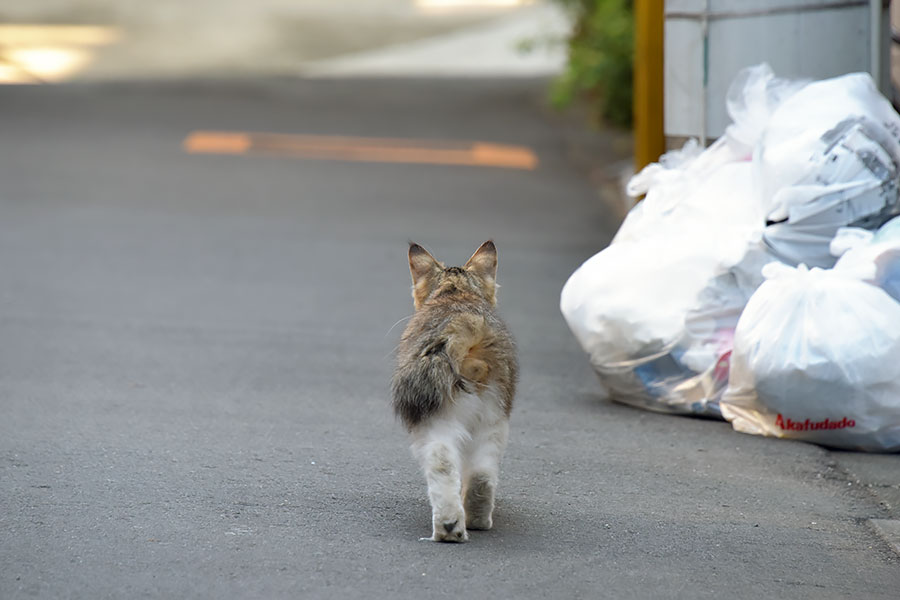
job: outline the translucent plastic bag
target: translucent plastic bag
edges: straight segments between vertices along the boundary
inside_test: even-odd
[[[657,411],[719,416],[717,401],[726,386],[734,327],[748,298],[761,282],[760,267],[773,259],[760,242],[767,209],[759,200],[749,159],[773,109],[802,85],[776,79],[767,65],[745,69],[730,88],[728,108],[735,122],[726,135],[705,150],[691,140],[682,149],[669,152],[630,180],[626,190],[631,196],[647,195],[630,211],[609,248],[592,257],[572,275],[561,293],[561,311],[614,400]]]
[[[748,299],[762,282],[761,266],[774,260],[834,265],[828,246],[838,229],[849,224],[873,229],[900,210],[897,194],[900,119],[865,74],[859,74],[813,83],[776,79],[766,64],[742,70],[729,89],[727,107],[733,121],[724,136],[704,151],[695,141],[665,155],[630,180],[627,193],[646,198],[630,211],[609,247],[590,259],[573,274],[562,291],[560,307],[566,319],[614,399],[657,411],[718,415],[718,401],[726,386],[735,328]]]
[[[740,148],[737,153],[743,152],[748,160],[766,128],[773,113],[784,101],[808,84],[809,80],[789,80],[776,77],[768,64],[763,63],[743,69],[737,74],[729,87],[726,97],[726,110],[733,122],[727,127],[725,137],[734,148]]]
[[[796,439],[833,447],[879,451],[900,451],[900,305],[879,288],[862,281],[873,272],[856,272],[852,269],[828,270],[772,264],[763,269],[768,279],[751,298],[740,319],[735,334],[728,388],[719,403],[723,415],[740,432]]]
[[[870,76],[861,72],[809,84],[786,99],[773,111],[753,156],[762,200],[770,207],[764,241],[784,262],[830,268],[835,260],[829,251],[829,244],[840,227],[853,226],[874,229],[900,212],[897,184],[900,161],[900,118],[888,102],[877,90]]]
[[[626,187],[626,193],[633,198],[647,196],[630,211],[616,236],[615,241],[643,239],[648,235],[657,235],[665,228],[681,227],[692,219],[702,227],[712,224],[713,219],[724,218],[730,222],[758,227],[770,211],[768,201],[760,197],[755,175],[750,171],[741,174],[730,184],[724,181],[719,172],[725,165],[744,164],[738,171],[747,167],[773,113],[784,101],[802,88],[807,82],[776,78],[767,64],[761,64],[741,70],[730,86],[727,95],[727,109],[732,121],[725,135],[704,150],[696,140],[689,140],[681,149],[668,152],[633,177]],[[720,180],[711,186],[708,180],[718,175]],[[720,210],[720,203],[728,203],[728,211]]]
[[[727,362],[733,329],[748,297],[760,282],[760,265],[772,258],[761,259],[762,210],[756,203],[751,184],[752,170],[748,162],[725,162],[699,178],[684,172],[650,190],[658,192],[659,207],[652,204],[623,225],[612,244],[583,264],[570,278],[561,292],[560,308],[564,316],[614,399],[657,411],[718,416],[717,400],[727,381]],[[669,195],[675,187],[683,194],[677,204]],[[689,163],[680,167],[687,171],[698,166]]]
[[[850,270],[857,272],[870,272],[871,276],[866,281],[883,289],[894,299],[900,303],[900,216],[887,223],[875,233],[863,229],[849,228],[839,230],[831,245],[832,254],[840,256],[834,268],[839,271]]]

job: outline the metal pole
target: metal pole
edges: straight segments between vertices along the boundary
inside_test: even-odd
[[[703,148],[707,145],[708,106],[709,62],[709,18],[711,6],[710,0],[706,0],[702,17],[701,25],[703,49],[703,55],[701,97],[700,143]]]
[[[663,72],[664,56],[664,0],[635,0],[635,49],[633,99],[635,155],[635,169],[639,170],[651,162],[655,162],[665,150],[665,141],[663,124],[664,104],[664,76]]]
[[[882,0],[870,0],[869,4],[870,10],[870,73],[880,91],[885,92],[882,88],[882,61],[881,57],[882,43],[881,35],[882,23]]]

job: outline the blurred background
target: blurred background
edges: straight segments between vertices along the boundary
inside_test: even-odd
[[[3,0],[0,4],[3,51],[3,82],[56,81],[73,78],[84,80],[162,77],[331,74],[350,73],[350,61],[334,62],[337,57],[357,56],[375,49],[394,47],[394,52],[377,65],[366,62],[368,73],[420,72],[436,75],[465,71],[499,72],[501,56],[515,55],[520,43],[535,42],[536,51],[505,68],[547,75],[559,69],[565,57],[562,41],[570,28],[558,5],[521,0],[263,0],[254,3],[237,0],[133,2],[126,0]],[[460,30],[479,40],[465,52],[448,48],[442,57],[427,46],[409,44],[438,36],[445,44]],[[403,53],[430,51],[432,63],[415,65]],[[351,70],[362,74],[363,65]]]
[[[409,76],[527,76],[548,78],[548,99],[557,109],[581,101],[591,124],[626,128],[649,121],[650,133],[638,132],[640,143],[653,145],[648,158],[638,157],[638,166],[646,164],[661,147],[671,147],[692,136],[715,139],[727,123],[723,99],[732,77],[742,66],[767,61],[779,76],[823,78],[855,70],[876,71],[881,90],[892,99],[898,79],[900,8],[888,1],[770,0],[742,4],[727,0],[431,0],[312,0],[208,1],[135,3],[127,0],[0,0],[0,84],[161,78]],[[670,141],[664,146],[657,139],[664,134]],[[634,97],[635,83],[643,92]]]
[[[558,109],[579,104],[588,127],[636,128],[636,168],[647,164],[667,148],[679,146],[690,136],[709,141],[719,136],[729,120],[724,109],[724,93],[738,69],[751,64],[770,62],[778,76],[822,78],[857,70],[873,71],[883,93],[892,99],[900,74],[896,28],[900,26],[900,7],[887,1],[771,0],[743,3],[726,0],[353,0],[174,1],[140,3],[123,0],[0,0],[0,84],[169,78],[312,77],[381,77],[526,76],[547,78],[548,102]]]

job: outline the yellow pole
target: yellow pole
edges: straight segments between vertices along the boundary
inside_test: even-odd
[[[665,150],[665,142],[663,124],[663,99],[664,81],[663,76],[664,54],[664,0],[635,0],[635,50],[633,100],[635,155],[635,167],[638,171],[651,162],[655,162]]]

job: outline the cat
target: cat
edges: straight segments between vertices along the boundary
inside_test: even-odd
[[[397,353],[397,364],[392,381],[393,408],[411,435],[413,452],[424,470],[432,512],[432,537],[427,539],[444,542],[463,542],[468,540],[468,530],[486,530],[491,528],[500,463],[508,438],[508,424],[517,382],[518,372],[515,343],[506,326],[495,313],[497,252],[492,240],[481,245],[464,266],[447,268],[418,244],[411,243],[408,254],[415,311],[402,336]]]

